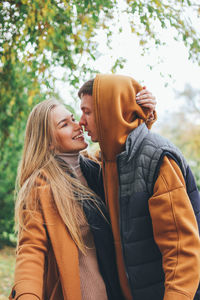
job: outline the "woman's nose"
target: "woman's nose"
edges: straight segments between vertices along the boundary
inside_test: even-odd
[[[74,124],[75,131],[76,130],[83,128],[81,127],[79,122],[76,121]]]

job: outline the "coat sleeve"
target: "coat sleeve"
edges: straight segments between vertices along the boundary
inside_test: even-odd
[[[20,232],[16,257],[15,276],[14,285],[10,295],[9,299],[18,299],[23,300],[27,299],[32,300],[39,300],[43,299],[43,287],[44,277],[45,263],[45,259],[48,249],[48,240],[44,223],[42,212],[36,211],[28,211],[24,210],[24,214],[26,229],[24,229]]]
[[[159,175],[154,187],[154,194],[149,200],[149,208],[152,220],[154,236],[156,242],[162,254],[163,262],[163,267],[165,275],[165,291],[164,300],[192,300],[196,292],[200,279],[200,242],[198,228],[196,220],[191,203],[186,191],[185,182],[181,171],[177,164],[172,159],[165,157],[161,166]]]

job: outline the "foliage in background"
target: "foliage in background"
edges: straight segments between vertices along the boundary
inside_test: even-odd
[[[5,247],[4,249],[0,250],[0,300],[4,300],[8,299],[8,294],[9,296],[14,280],[14,276],[15,256],[15,251],[13,248],[9,247]]]
[[[87,3],[84,1],[52,1],[24,0],[22,1],[5,1],[0,3],[0,20],[1,24],[0,53],[1,60],[0,65],[0,126],[1,130],[0,135],[0,144],[1,148],[0,159],[0,199],[1,203],[0,220],[0,245],[6,242],[12,242],[13,225],[13,196],[17,167],[20,157],[23,141],[23,135],[25,124],[28,114],[33,106],[47,97],[53,95],[54,85],[55,78],[53,74],[53,68],[57,66],[66,67],[68,77],[66,78],[74,87],[78,82],[78,70],[84,72],[89,72],[87,65],[80,62],[82,55],[88,55],[94,58],[96,46],[91,38],[95,35],[95,29],[103,23],[105,18],[109,18],[109,11],[113,6],[113,2],[106,0]]]
[[[200,90],[198,89],[196,89],[189,84],[186,84],[184,90],[180,92],[176,91],[176,94],[178,98],[184,98],[185,102],[184,103],[183,110],[186,114],[186,112],[192,117],[194,121],[196,120],[196,121],[200,120]],[[196,123],[198,123],[197,122],[193,122]]]
[[[196,21],[200,16],[200,5],[198,0],[178,0],[174,1],[168,0],[164,1],[160,0],[136,0],[125,0],[128,4],[127,11],[129,14],[131,27],[133,32],[137,34],[140,38],[140,42],[144,49],[150,50],[149,45],[151,40],[155,41],[155,45],[165,44],[165,41],[162,40],[162,35],[158,34],[161,29],[174,29],[173,34],[173,38],[176,40],[182,40],[187,48],[189,49],[189,58],[196,61],[200,64],[200,32],[194,29],[193,22],[192,22],[196,17]]]
[[[112,31],[110,25],[120,23],[120,8],[117,0],[74,0],[70,1],[64,0],[6,0],[0,2],[0,115],[0,145],[1,149],[0,156],[0,245],[6,242],[13,242],[13,193],[17,167],[23,143],[23,134],[28,113],[35,104],[49,96],[54,95],[54,85],[56,78],[54,70],[57,66],[66,69],[63,79],[76,88],[79,83],[79,79],[87,77],[97,71],[90,67],[89,61],[95,60],[100,54],[100,48],[95,39],[99,28],[103,28],[107,35],[107,41],[108,47],[112,36]],[[142,0],[138,1],[128,0],[123,2],[123,6],[129,18],[132,32],[140,37],[141,49],[148,49],[149,46],[163,44],[162,38],[159,34],[159,28],[174,27],[174,38],[183,40],[190,53],[190,57],[199,63],[199,37],[189,21],[185,11],[191,11],[194,17],[199,15],[199,6],[188,0],[167,1],[153,0]],[[118,67],[123,67],[123,58],[118,58],[111,71],[115,72]],[[114,20],[113,16],[117,16]]]
[[[181,149],[189,164],[195,176],[199,190],[200,190],[200,112],[199,108],[200,100],[200,90],[194,89],[190,85],[186,85],[183,92],[176,92],[177,97],[185,98],[184,99],[181,112],[172,114],[168,116],[161,126],[160,130],[163,135],[167,137],[177,145]]]

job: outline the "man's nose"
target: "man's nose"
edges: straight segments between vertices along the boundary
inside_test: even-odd
[[[85,126],[86,124],[85,120],[83,116],[84,115],[82,115],[79,121],[79,125],[81,126]]]

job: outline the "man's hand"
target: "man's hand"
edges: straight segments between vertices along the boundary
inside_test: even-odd
[[[148,121],[150,121],[154,120],[154,113],[156,106],[156,99],[154,95],[153,97],[153,94],[147,90],[146,86],[143,86],[143,90],[140,91],[136,96],[136,101],[140,106],[145,107],[149,109],[149,117]]]

